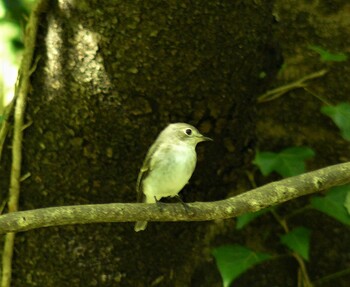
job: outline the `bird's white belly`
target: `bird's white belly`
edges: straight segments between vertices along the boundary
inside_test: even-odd
[[[183,152],[177,153],[176,152],[176,156],[170,156],[162,160],[149,174],[143,183],[143,190],[148,199],[152,200],[155,198],[158,200],[164,197],[172,197],[177,195],[188,182],[194,170],[196,162],[196,155],[194,150],[183,150]]]

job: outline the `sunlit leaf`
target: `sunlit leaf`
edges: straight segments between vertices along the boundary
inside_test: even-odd
[[[311,199],[311,203],[312,207],[336,219],[344,224],[350,225],[350,216],[346,206],[350,203],[345,201],[349,196],[350,188],[350,184],[345,185],[331,188],[324,197],[316,196]]]
[[[301,256],[303,259],[307,260],[309,259],[309,255],[310,237],[311,232],[309,229],[302,227],[297,227],[288,233],[284,235],[281,236],[281,242],[285,245],[290,249]]]
[[[254,265],[262,262],[272,257],[269,254],[256,252],[245,247],[238,245],[225,245],[213,249],[212,253],[216,260],[217,266],[221,275],[223,282],[223,287],[228,287],[236,278],[247,270]]]
[[[348,103],[342,103],[335,106],[324,106],[321,108],[321,112],[330,117],[334,122],[340,130],[342,135],[344,139],[349,140],[350,140],[350,104]]]
[[[281,151],[280,153],[266,152],[257,152],[257,153],[253,162],[258,166],[261,171],[263,175],[267,175],[274,171],[283,176],[284,177],[288,177],[298,175],[304,173],[306,169],[305,160],[312,158],[315,154],[313,150],[307,147],[292,147]]]

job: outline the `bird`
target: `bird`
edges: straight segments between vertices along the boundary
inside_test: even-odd
[[[149,149],[147,153],[139,173],[136,186],[137,196],[137,202],[156,203],[163,197],[171,197],[178,196],[178,194],[188,182],[194,172],[197,160],[196,147],[199,142],[208,141],[212,141],[212,139],[201,134],[198,129],[191,125],[186,123],[172,123],[162,130],[155,141]],[[147,221],[137,221],[133,229],[137,232],[146,229]]]

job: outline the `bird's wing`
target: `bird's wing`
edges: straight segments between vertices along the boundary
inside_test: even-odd
[[[153,165],[154,165],[152,161],[152,157],[156,150],[156,146],[154,145],[152,145],[147,154],[142,167],[139,173],[136,186],[137,196],[137,202],[144,202],[144,196],[142,183],[152,169]]]
[[[144,202],[144,195],[142,187],[142,182],[149,172],[149,169],[147,167],[143,166],[140,171],[138,176],[136,188],[137,194],[137,202]]]

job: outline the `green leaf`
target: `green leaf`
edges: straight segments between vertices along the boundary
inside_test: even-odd
[[[316,196],[311,199],[311,203],[312,207],[336,219],[346,225],[350,225],[350,221],[349,208],[347,211],[347,207],[350,203],[345,200],[349,197],[350,188],[350,184],[334,187],[329,190],[324,197]]]
[[[217,266],[221,275],[223,282],[223,287],[228,287],[236,278],[247,270],[254,265],[262,262],[272,257],[269,254],[256,252],[239,245],[225,245],[213,249],[212,253],[216,260]]]
[[[350,191],[348,191],[346,195],[346,196],[345,200],[344,205],[349,215],[350,215]]]
[[[321,61],[328,62],[326,61],[341,62],[346,61],[348,58],[346,54],[344,53],[332,53],[318,46],[312,45],[310,45],[309,48],[319,54],[321,58]]]
[[[344,139],[349,140],[350,140],[350,104],[348,103],[342,103],[335,106],[324,106],[321,108],[321,112],[331,118],[340,130],[342,135]]]
[[[304,173],[306,170],[305,161],[310,158],[314,157],[315,153],[312,149],[305,147],[295,147],[289,148],[284,150],[279,153],[281,160],[281,166],[277,166],[277,170],[276,171],[284,177],[295,176]]]
[[[297,227],[288,233],[284,235],[281,236],[281,242],[285,245],[290,249],[301,256],[303,259],[307,260],[309,259],[309,255],[310,237],[311,232],[309,229],[302,227]]]
[[[264,176],[266,176],[268,175],[275,170],[276,163],[278,160],[278,154],[271,152],[257,152],[253,161],[253,163],[257,165]]]
[[[270,208],[265,208],[267,209],[263,209],[256,212],[253,212],[247,213],[237,217],[236,225],[236,229],[241,229],[250,222],[256,218],[264,214],[270,210]]]
[[[284,177],[288,177],[298,175],[304,173],[306,169],[305,164],[305,160],[312,158],[315,154],[313,150],[307,147],[292,147],[281,151],[280,153],[266,152],[257,152],[253,163],[257,165],[261,171],[264,176],[269,174],[274,171],[283,176]]]

